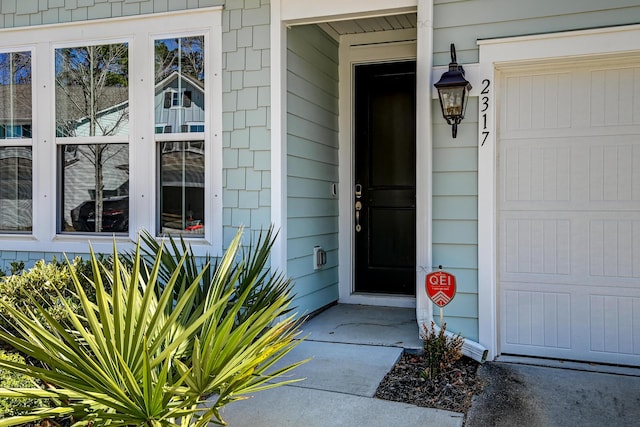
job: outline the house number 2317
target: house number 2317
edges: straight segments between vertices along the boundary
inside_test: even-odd
[[[481,130],[482,139],[481,146],[483,146],[487,140],[490,134],[487,122],[487,112],[489,108],[490,96],[490,85],[491,83],[489,79],[484,79],[482,82],[482,86],[480,104],[481,121],[482,131]]]

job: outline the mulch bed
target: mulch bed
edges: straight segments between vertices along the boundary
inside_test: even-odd
[[[404,354],[389,373],[385,377],[380,384],[376,392],[376,397],[387,400],[402,402],[424,407],[428,407],[458,412],[466,414],[470,407],[473,396],[481,391],[482,385],[477,376],[478,363],[464,356],[454,364],[451,369],[438,375],[431,379],[425,377],[424,372],[427,365],[422,355],[410,354]]]

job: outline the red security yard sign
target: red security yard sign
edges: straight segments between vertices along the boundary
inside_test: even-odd
[[[456,285],[455,276],[447,272],[441,271],[438,271],[427,274],[425,282],[426,291],[429,298],[437,305],[441,308],[445,306],[454,298],[456,291]]]

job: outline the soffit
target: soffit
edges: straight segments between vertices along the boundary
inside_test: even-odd
[[[408,29],[412,29],[417,27],[417,17],[416,13],[408,13],[406,14],[392,15],[358,19],[341,20],[322,23],[318,24],[323,30],[330,34],[339,35],[357,34],[375,32]]]

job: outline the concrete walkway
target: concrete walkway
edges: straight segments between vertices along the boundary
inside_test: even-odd
[[[293,378],[307,378],[295,384],[260,392],[248,400],[232,403],[222,409],[222,416],[230,427],[317,427],[350,426],[387,427],[391,426],[418,427],[438,426],[445,427],[461,427],[464,419],[463,414],[380,400],[373,397],[379,383],[396,362],[405,348],[414,351],[421,347],[415,315],[415,310],[383,307],[366,307],[354,305],[339,305],[331,308],[308,321],[303,328],[307,339],[286,356],[283,365],[308,358],[313,358],[293,372]]]
[[[640,425],[640,369],[582,363],[504,356],[496,362],[488,362],[480,366],[478,374],[484,383],[484,389],[474,400],[465,422],[463,414],[380,400],[373,397],[379,383],[405,350],[415,351],[421,348],[414,310],[393,308],[350,305],[337,305],[313,318],[304,327],[306,340],[287,355],[286,364],[309,358],[313,359],[294,371],[293,378],[307,378],[295,384],[261,392],[247,400],[230,404],[223,408],[222,415],[231,427],[362,427],[426,427],[430,426],[473,427],[495,426],[499,427],[632,426]]]

